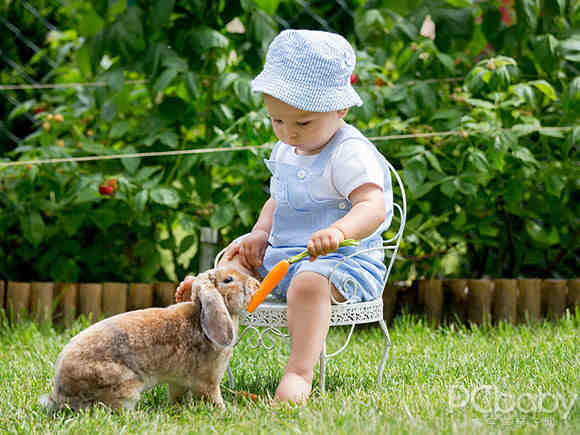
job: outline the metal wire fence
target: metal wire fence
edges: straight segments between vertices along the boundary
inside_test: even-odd
[[[51,18],[45,16],[38,6],[26,0],[16,0],[9,5],[10,11],[0,16],[0,37],[3,42],[0,51],[0,72],[3,80],[9,80],[21,84],[27,84],[31,86],[24,95],[6,91],[0,91],[0,109],[3,114],[0,118],[0,138],[3,136],[10,141],[18,144],[22,140],[5,123],[9,113],[17,107],[21,106],[25,98],[37,97],[39,92],[34,87],[52,77],[59,65],[57,61],[48,56],[44,47],[50,32],[58,31],[58,27],[51,23]],[[43,1],[44,10],[53,10],[63,6],[61,2],[56,0]],[[26,111],[22,114],[28,122],[37,123],[30,112]],[[15,17],[18,17],[17,23],[12,21]],[[30,65],[35,62],[34,68]]]

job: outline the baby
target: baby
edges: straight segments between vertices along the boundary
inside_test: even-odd
[[[252,82],[252,91],[261,92],[278,142],[265,163],[271,172],[270,194],[250,234],[229,246],[220,265],[235,264],[261,280],[277,262],[307,249],[311,258],[293,264],[285,278],[274,291],[275,295],[286,300],[288,307],[288,328],[291,341],[291,353],[274,398],[282,402],[304,403],[311,393],[315,365],[321,353],[328,330],[332,301],[365,301],[380,298],[385,270],[382,251],[357,255],[340,264],[333,274],[334,267],[346,256],[358,250],[382,246],[382,233],[389,227],[392,217],[392,192],[389,172],[385,159],[361,132],[344,121],[349,107],[362,105],[362,101],[349,82],[355,66],[355,53],[350,44],[340,35],[319,31],[287,30],[280,33],[270,44],[263,70]],[[361,240],[359,248],[338,246],[346,238]]]

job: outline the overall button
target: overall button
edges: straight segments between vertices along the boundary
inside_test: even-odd
[[[301,169],[297,172],[297,177],[300,179],[304,179],[306,176],[306,171]]]
[[[338,208],[342,210],[346,209],[347,205],[345,202],[341,202],[338,204]]]

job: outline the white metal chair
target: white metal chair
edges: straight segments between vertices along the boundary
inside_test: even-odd
[[[330,327],[351,325],[348,336],[343,346],[335,352],[328,354],[325,342],[319,361],[319,385],[321,393],[325,395],[325,373],[327,360],[341,353],[347,348],[356,325],[378,322],[385,336],[385,348],[378,369],[377,383],[381,383],[383,373],[391,344],[388,329],[383,317],[383,301],[381,297],[373,301],[352,303],[348,301],[342,302],[333,301],[331,309]],[[255,348],[261,347],[270,351],[276,343],[272,340],[265,341],[264,337],[268,334],[287,339],[288,335],[279,328],[287,328],[287,305],[269,297],[251,313],[244,312],[240,319],[240,326],[245,326],[238,336],[238,342],[250,331],[255,333],[257,337]],[[376,250],[385,250],[385,258],[388,262],[383,281],[383,289],[387,283],[403,234],[406,218],[406,198],[403,183],[398,174],[391,164],[386,162],[399,187],[401,198],[401,204],[394,202],[393,207],[393,225],[396,221],[397,213],[400,220],[397,233],[389,239],[384,241],[382,246],[358,251],[342,260],[343,261],[353,256]],[[228,366],[228,373],[230,388],[234,389],[234,381],[230,366]],[[215,258],[215,267],[225,251],[224,248]]]

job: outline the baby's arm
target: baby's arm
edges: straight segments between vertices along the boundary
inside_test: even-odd
[[[336,250],[344,239],[355,239],[360,240],[372,234],[383,223],[386,218],[386,212],[383,191],[380,187],[372,183],[366,183],[353,190],[349,196],[349,199],[353,206],[347,214],[327,228],[319,231],[312,235],[307,245],[310,256],[312,262],[316,257]]]
[[[224,255],[224,260],[231,261],[237,254],[241,263],[245,267],[251,270],[261,265],[267,245],[272,225],[273,215],[275,207],[275,201],[271,196],[264,205],[260,213],[259,217],[250,234],[246,237],[238,244],[232,244],[228,249]]]

